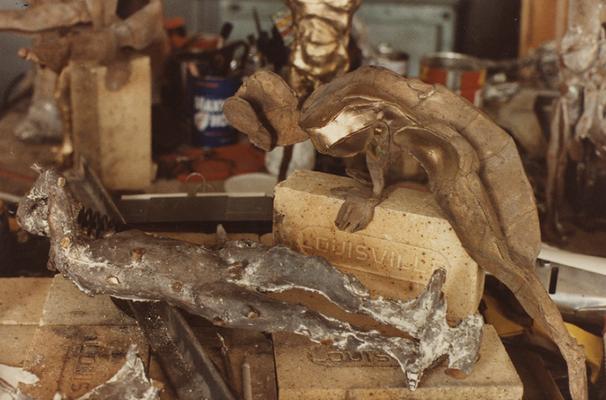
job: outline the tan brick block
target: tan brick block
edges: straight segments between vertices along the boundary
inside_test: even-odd
[[[25,369],[35,374],[40,380],[34,385],[22,387],[25,393],[36,399],[52,399],[56,392],[62,393],[64,398],[73,399],[82,395],[111,378],[124,364],[126,355],[131,343],[137,344],[140,356],[147,364],[149,355],[147,344],[141,331],[136,326],[92,326],[47,326],[41,327],[36,331],[28,358],[25,364]]]
[[[137,322],[125,314],[114,305],[109,296],[105,295],[90,296],[79,290],[75,284],[60,275],[56,275],[53,279],[42,314],[41,325],[133,325]]]
[[[416,391],[411,391],[405,387],[404,377],[396,362],[383,353],[371,351],[357,352],[340,351],[327,346],[313,344],[303,337],[291,334],[274,334],[274,346],[280,400],[361,400],[365,399],[382,400],[406,399],[411,400],[518,400],[522,399],[523,386],[493,326],[486,325],[484,330],[480,353],[480,358],[472,373],[464,379],[457,379],[446,374],[445,366],[439,366],[427,372]]]
[[[444,290],[448,303],[448,314],[451,319],[461,318],[476,311],[483,291],[484,275],[482,271],[466,251],[430,193],[404,188],[396,188],[375,210],[373,221],[363,230],[353,234],[341,231],[335,227],[334,222],[343,200],[330,193],[334,188],[355,186],[352,179],[311,171],[298,171],[276,187],[274,205],[274,238],[277,243],[282,243],[306,254],[322,256],[341,269],[355,275],[376,294],[394,298],[410,298],[418,295],[429,279],[433,270],[442,266],[448,271]]]
[[[31,325],[0,325],[0,336],[1,340],[0,351],[0,364],[3,364],[11,366],[18,367],[22,367],[29,351],[37,326]]]
[[[51,283],[52,279],[48,278],[2,278],[0,281],[0,325],[38,325]]]
[[[111,189],[125,189],[129,190],[142,189],[149,185],[153,177],[151,138],[151,107],[152,103],[150,61],[148,57],[138,56],[129,61],[130,77],[128,82],[118,90],[113,91],[108,89],[105,84],[107,67],[92,63],[71,63],[71,99],[74,146],[76,155],[85,157],[107,187]]]

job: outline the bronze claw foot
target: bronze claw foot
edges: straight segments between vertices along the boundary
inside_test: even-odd
[[[334,194],[344,196],[345,200],[340,209],[336,218],[335,223],[336,227],[340,230],[352,233],[362,230],[367,227],[373,218],[375,207],[380,203],[381,199],[374,195],[370,188],[353,188],[338,188],[333,191]]]

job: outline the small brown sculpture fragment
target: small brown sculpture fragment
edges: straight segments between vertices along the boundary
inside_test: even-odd
[[[104,293],[121,298],[139,300],[162,300],[201,316],[220,326],[267,331],[286,331],[306,336],[315,342],[330,344],[340,349],[353,351],[368,350],[382,350],[400,363],[410,389],[416,389],[425,370],[447,356],[449,368],[469,373],[477,358],[483,321],[480,315],[470,315],[453,328],[446,321],[446,302],[441,291],[445,278],[445,270],[436,270],[424,291],[418,298],[407,301],[372,298],[366,288],[354,277],[340,272],[322,258],[302,255],[283,246],[267,247],[258,243],[243,241],[228,242],[218,251],[180,241],[156,237],[134,230],[117,233],[108,231],[92,238],[79,222],[83,214],[83,207],[74,200],[63,177],[52,169],[41,173],[33,187],[19,205],[17,216],[22,227],[32,233],[50,237],[51,246],[49,263],[88,294]],[[346,311],[364,314],[381,323],[392,326],[406,333],[408,337],[387,337],[376,331],[359,331],[347,323],[323,315],[305,307],[276,300],[264,295],[269,292],[281,292],[294,288],[319,293]]]
[[[381,198],[385,187],[385,172],[390,163],[405,151],[419,161],[429,176],[429,186],[467,251],[480,266],[495,276],[513,292],[526,311],[557,345],[568,365],[571,393],[575,400],[587,399],[584,353],[574,339],[568,334],[558,310],[533,272],[534,265],[540,246],[540,232],[535,200],[513,140],[486,116],[467,101],[444,88],[404,78],[383,68],[365,67],[338,78],[316,90],[303,104],[299,126],[307,132],[318,151],[338,157],[348,157],[365,151],[372,188],[344,188],[345,201],[334,223],[341,229],[355,231],[364,228],[372,218],[372,210]],[[240,129],[252,136],[262,136],[266,133],[256,127],[273,124],[261,115],[255,115],[249,125],[240,120]],[[235,97],[245,96],[261,103],[274,95],[246,85]],[[277,83],[281,78],[268,72],[259,72],[251,78]],[[226,116],[231,121],[236,108],[226,107]],[[280,135],[279,127],[275,125],[273,131]]]
[[[45,74],[46,78],[42,83],[55,84],[54,95],[61,117],[64,142],[62,152],[66,156],[72,152],[69,90],[70,74],[69,62],[89,62],[107,66],[106,85],[111,90],[117,90],[130,80],[129,64],[126,57],[128,50],[146,51],[152,59],[152,65],[161,66],[168,47],[163,26],[163,13],[161,0],[36,0],[26,10],[0,10],[0,31],[13,31],[28,34],[35,34],[32,48],[19,50],[21,56],[53,72]],[[18,133],[22,138],[24,133]]]

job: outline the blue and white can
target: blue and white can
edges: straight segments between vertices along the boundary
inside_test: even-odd
[[[207,147],[217,147],[232,144],[237,141],[237,133],[229,124],[223,112],[223,107],[225,100],[235,94],[241,84],[241,80],[237,78],[208,77],[192,78],[192,94],[194,106],[193,115],[195,130],[193,137],[193,145]]]

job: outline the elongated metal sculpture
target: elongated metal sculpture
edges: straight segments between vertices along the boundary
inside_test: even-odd
[[[410,389],[416,388],[425,370],[433,365],[444,356],[448,357],[448,367],[468,373],[477,359],[483,322],[481,316],[472,314],[453,328],[446,323],[446,302],[441,291],[445,278],[445,270],[436,270],[423,294],[416,299],[405,301],[372,298],[366,288],[354,277],[340,272],[322,258],[305,256],[283,246],[267,247],[257,243],[244,241],[228,242],[218,251],[180,241],[157,237],[133,230],[118,233],[107,231],[92,239],[78,222],[82,217],[83,207],[74,200],[63,177],[53,170],[43,171],[31,190],[20,204],[17,215],[22,227],[32,233],[50,237],[51,246],[49,263],[89,294],[103,293],[122,298],[142,300],[162,300],[202,316],[217,325],[266,331],[285,331],[304,335],[315,341],[354,351],[369,349],[383,351],[400,363]],[[327,317],[303,306],[286,303],[264,296],[267,292],[281,292],[294,288],[319,293],[348,312],[366,314],[377,321],[405,332],[409,337],[387,337],[374,330],[366,332],[354,329],[348,323]]]
[[[298,111],[285,83],[276,75],[266,72],[257,73],[247,80],[237,94],[226,102],[225,113],[230,122],[243,132],[247,133],[253,142],[263,148],[276,144],[290,144],[291,136],[276,136],[283,132],[306,131],[318,151],[339,157],[347,157],[365,151],[372,189],[348,188],[342,191],[346,200],[339,212],[335,224],[341,229],[352,231],[363,229],[372,218],[374,206],[379,202],[384,191],[386,169],[404,152],[409,153],[419,161],[429,176],[430,188],[469,254],[480,266],[503,282],[515,295],[527,312],[558,346],[568,365],[571,392],[575,400],[585,400],[587,395],[584,354],[576,342],[567,332],[559,312],[533,272],[534,264],[540,248],[540,231],[534,197],[513,140],[486,116],[467,101],[444,88],[404,78],[383,68],[365,67],[338,78],[316,90]],[[289,130],[286,126],[295,115],[300,117],[299,123]],[[277,93],[288,94],[286,99],[275,98]],[[277,103],[283,108],[278,112]]]

